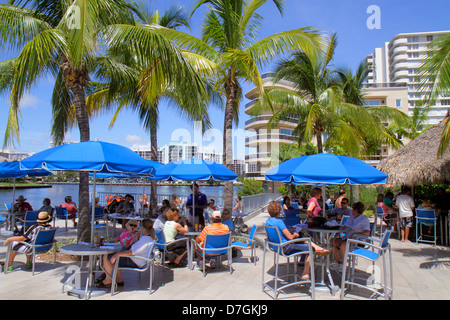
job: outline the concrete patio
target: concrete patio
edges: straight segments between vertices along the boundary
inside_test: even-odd
[[[231,275],[225,267],[209,271],[205,278],[200,271],[191,271],[186,268],[168,269],[164,270],[158,265],[155,270],[154,294],[148,295],[148,272],[140,277],[136,272],[124,272],[125,285],[113,297],[109,294],[91,298],[91,300],[229,300],[271,300],[270,296],[262,291],[261,281],[262,277],[262,245],[257,248],[258,261],[255,267],[249,260],[250,250],[243,251],[233,261],[233,271]],[[434,247],[428,244],[402,243],[395,235],[390,241],[392,247],[394,282],[394,300],[450,300],[450,248],[441,246]],[[68,267],[80,263],[58,261],[55,270],[51,264],[37,260],[36,273],[33,277],[30,271],[24,269],[25,255],[19,255],[16,259],[14,271],[7,274],[0,273],[0,299],[78,300],[78,298],[62,293],[63,283],[69,278]],[[279,295],[280,300],[312,300],[306,287],[294,287]],[[251,228],[254,223],[259,226],[256,237],[259,244],[263,243],[265,235],[262,226],[268,215],[265,211],[245,222]],[[58,239],[75,236],[76,232],[72,227],[65,233],[63,221],[59,221]],[[368,294],[359,290],[355,290],[346,295],[345,299],[367,300]],[[334,296],[327,292],[316,293],[316,300],[336,300],[340,298],[339,292]],[[0,260],[4,261],[6,249],[3,245],[3,241],[6,237],[1,234]],[[271,253],[266,260],[266,271],[272,272],[273,259]],[[331,271],[336,285],[340,285],[340,273]],[[366,270],[365,262],[360,261],[361,270]]]

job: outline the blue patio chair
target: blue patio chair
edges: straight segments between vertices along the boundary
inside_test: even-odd
[[[49,251],[56,245],[57,241],[55,240],[55,236],[57,228],[53,228],[49,229],[41,229],[37,231],[37,235],[32,243],[28,243],[23,241],[17,241],[20,243],[33,249],[30,255],[32,255],[32,275],[34,275],[35,267],[35,258],[36,254],[43,254]],[[6,257],[5,266],[9,265],[9,258],[11,250],[12,242],[10,242],[7,249]],[[54,257],[53,266],[56,267],[56,246],[54,249]],[[7,269],[6,266],[4,272],[7,273]]]
[[[311,288],[310,289],[312,299],[315,300],[315,288],[314,257],[310,238],[299,238],[283,243],[280,232],[277,227],[265,226],[266,236],[264,247],[263,261],[262,266],[262,288],[264,293],[267,288],[274,293],[274,300],[278,299],[279,293],[283,292],[285,288],[302,284],[310,284]],[[298,258],[303,255],[309,255],[311,266],[310,265],[311,275],[310,280],[301,280],[297,270]],[[274,277],[266,281],[265,278],[265,264],[266,254],[270,249],[274,254],[274,260],[275,268]],[[289,255],[286,255],[283,250],[284,247],[292,243],[304,242],[308,241],[308,250],[306,251],[296,252]],[[287,258],[287,272],[285,275],[279,276],[279,258],[281,257]],[[289,274],[289,259],[294,257],[294,274]],[[294,276],[294,282],[289,282],[288,278]],[[288,282],[280,287],[279,282]],[[272,280],[274,282],[273,286],[269,284]]]
[[[284,210],[285,217],[289,218],[294,217],[298,217],[299,213],[300,215],[300,210],[298,209],[287,209],[289,210]]]
[[[6,219],[2,216],[0,214],[0,236],[1,234],[1,227],[6,227],[8,223],[7,219]]]
[[[157,241],[153,241],[147,257],[146,258],[138,257],[140,260],[144,260],[145,264],[140,268],[124,267],[119,267],[120,258],[126,257],[130,258],[131,257],[137,257],[135,256],[119,256],[115,263],[113,271],[112,279],[111,292],[111,296],[113,296],[117,288],[117,270],[123,270],[134,271],[139,272],[139,277],[144,271],[150,270],[149,275],[149,294],[152,294],[153,285],[154,271],[154,257],[153,252],[156,242]]]
[[[164,234],[163,230],[156,230],[156,238],[157,236],[155,247],[161,251],[162,251],[162,257],[161,261],[163,266],[163,271],[165,271],[165,265],[166,253],[170,254],[174,253],[168,249],[169,244],[170,245],[179,242],[186,242],[186,248],[188,248],[188,243],[189,239],[186,237],[180,238],[173,241],[169,243],[166,242],[165,234]],[[190,256],[188,256],[188,259],[190,259]],[[187,254],[190,255],[189,251]]]
[[[256,243],[254,239],[257,228],[256,224],[254,224],[251,230],[250,235],[246,234],[233,235],[231,241],[231,246],[235,248],[242,249],[250,249],[251,251],[251,258],[254,262],[254,265],[256,265]]]
[[[232,255],[231,236],[231,232],[221,234],[210,234],[206,233],[206,235],[203,247],[193,241],[195,243],[197,251],[200,253],[203,258],[203,276],[206,276],[206,269],[205,264],[206,257],[219,257],[219,258],[223,255],[227,255],[228,261],[228,266],[230,270],[230,275],[232,272]],[[219,259],[219,265],[221,265],[221,261]]]
[[[67,209],[64,207],[56,206],[55,209],[56,210],[55,213],[53,222],[53,226],[55,226],[55,223],[56,219],[65,220],[65,229],[67,232],[67,222],[69,219]]]
[[[25,214],[23,221],[22,219],[21,221],[23,225],[23,232],[25,233],[28,228],[37,223],[37,221],[39,213],[38,211],[27,211]]]
[[[343,260],[347,265],[343,270],[341,281],[341,299],[344,299],[346,286],[349,286],[349,290],[352,286],[356,286],[367,289],[375,294],[382,296],[386,299],[393,299],[393,274],[391,248],[389,241],[393,228],[385,231],[381,238],[369,238],[364,241],[353,239],[347,239],[346,248]],[[355,282],[355,270],[356,266],[354,258],[362,258],[372,262],[372,273],[370,277],[363,279],[359,282]],[[375,264],[380,258],[382,259],[383,283],[379,283],[383,290],[381,291],[373,285],[379,285],[375,282],[377,278],[374,273],[375,269]],[[386,258],[387,254],[389,257],[389,269],[390,279],[388,284],[387,280],[388,274],[387,275]],[[365,247],[363,248],[356,246],[361,245]]]
[[[432,243],[436,246],[437,239],[436,226],[437,218],[435,214],[434,210],[416,209],[416,245],[420,242],[428,243]],[[433,226],[433,235],[423,234],[422,229],[423,225],[425,225],[428,227]],[[423,237],[432,238],[432,240],[428,240]]]

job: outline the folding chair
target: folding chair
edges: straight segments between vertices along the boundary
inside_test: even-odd
[[[33,249],[31,253],[32,257],[32,275],[34,275],[35,267],[35,258],[36,254],[42,254],[47,252],[51,250],[56,243],[55,236],[57,228],[53,228],[49,229],[40,229],[37,234],[33,242],[29,243],[22,241],[17,241],[20,243]],[[11,250],[12,242],[10,242],[8,246],[7,250],[4,273],[7,273],[7,267],[5,267],[9,265],[9,258]],[[54,250],[54,260],[53,264],[56,268],[56,247]]]
[[[195,243],[197,251],[202,255],[203,259],[203,276],[206,276],[206,269],[205,264],[206,257],[219,257],[219,258],[223,255],[227,255],[228,261],[228,266],[230,270],[230,275],[232,272],[232,247],[230,243],[231,237],[231,232],[221,234],[210,234],[206,233],[206,235],[203,248],[199,243]],[[221,261],[218,262],[221,264]]]
[[[257,228],[256,224],[254,224],[251,230],[250,235],[246,234],[233,235],[231,241],[231,246],[235,248],[242,249],[250,249],[251,251],[251,258],[254,262],[254,265],[256,265],[256,243],[254,239],[254,238]]]
[[[163,271],[165,271],[165,265],[166,253],[170,254],[174,253],[172,251],[168,250],[168,246],[175,243],[180,242],[186,242],[186,248],[188,248],[188,243],[189,239],[186,237],[187,238],[182,238],[176,239],[173,241],[169,243],[166,242],[165,234],[164,234],[163,230],[156,230],[156,238],[157,236],[155,247],[160,250],[162,250],[162,259],[161,259],[163,267]],[[189,255],[187,259],[190,259]],[[187,254],[190,255],[189,251]]]
[[[264,251],[262,269],[262,288],[264,293],[266,288],[267,288],[274,293],[274,299],[277,300],[279,293],[283,291],[286,287],[295,286],[301,284],[310,284],[311,286],[310,290],[312,299],[315,300],[315,288],[314,257],[310,238],[299,238],[283,243],[282,240],[281,235],[277,227],[265,226],[266,236],[264,247]],[[311,273],[310,280],[300,280],[300,276],[297,272],[297,268],[298,258],[303,255],[309,255],[310,259],[310,267]],[[273,278],[266,281],[265,279],[265,264],[266,254],[270,249],[274,254],[275,273]],[[308,240],[308,250],[306,251],[297,252],[287,255],[284,253],[283,248],[292,243],[303,242]],[[287,272],[284,276],[279,276],[279,257],[283,257],[287,258]],[[294,257],[294,274],[289,274],[289,259]],[[294,282],[290,282],[286,281],[287,283],[279,287],[278,283],[284,281],[283,278],[288,278],[292,276],[294,277]],[[268,283],[272,281],[274,282],[273,287]],[[297,282],[297,276],[299,279]]]
[[[139,257],[138,258],[145,261],[145,264],[140,268],[123,267],[119,267],[120,258],[128,257],[128,258],[137,256],[119,256],[115,263],[113,271],[112,279],[111,292],[111,296],[113,296],[115,292],[117,285],[117,271],[120,270],[136,271],[139,272],[139,277],[144,272],[150,269],[149,280],[149,294],[153,293],[152,292],[154,273],[154,259],[153,252],[155,245],[156,241],[153,241],[147,258]]]
[[[437,218],[434,210],[416,209],[416,245],[420,242],[429,243],[433,243],[436,247],[437,237],[436,231],[437,229]],[[422,234],[422,228],[423,224],[427,226],[432,225],[434,230],[433,235]],[[434,240],[427,240],[423,237],[432,237]],[[420,235],[419,233],[420,230]]]
[[[53,226],[55,226],[55,223],[56,219],[65,220],[65,229],[67,232],[67,222],[69,219],[67,209],[64,207],[56,206],[55,208],[56,212],[53,222]]]
[[[382,296],[386,299],[393,299],[393,273],[392,262],[391,247],[388,241],[393,229],[392,227],[384,233],[380,239],[369,237],[364,241],[353,239],[347,239],[346,248],[343,260],[347,265],[343,270],[341,281],[341,299],[344,299],[346,285],[350,287],[355,286],[364,288],[378,295]],[[372,262],[372,274],[368,279],[364,279],[361,283],[355,281],[355,271],[356,265],[354,262],[356,258],[362,258]],[[376,283],[377,278],[375,264],[382,257],[383,283]],[[386,255],[389,255],[389,266],[390,280],[388,285],[387,278]],[[374,285],[381,285],[382,291],[380,292],[378,288]],[[361,244],[364,248],[358,247],[356,246]],[[377,245],[373,243],[379,243]],[[348,272],[348,278],[346,277]]]

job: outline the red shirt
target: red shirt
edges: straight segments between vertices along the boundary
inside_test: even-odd
[[[66,208],[69,215],[71,214],[75,214],[77,212],[77,208],[74,206],[68,203],[63,203],[65,204],[61,204],[61,207],[65,207]]]
[[[20,212],[33,211],[32,206],[27,202],[23,202],[22,206],[19,202],[18,202],[14,204],[14,207],[13,212]]]

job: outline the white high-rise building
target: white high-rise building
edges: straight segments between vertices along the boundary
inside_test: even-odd
[[[388,42],[384,43],[382,47],[375,49],[371,54],[367,56],[366,60],[371,68],[367,82],[367,89],[376,88],[385,88],[406,87],[408,94],[408,112],[411,116],[414,108],[425,95],[419,91],[419,82],[417,82],[416,76],[419,68],[425,58],[429,43],[443,35],[450,33],[450,29],[446,31],[423,32],[413,33],[402,33],[395,36]],[[430,110],[428,114],[428,123],[433,124],[438,122],[444,118],[450,105],[450,97],[439,97],[434,105],[430,106]]]

